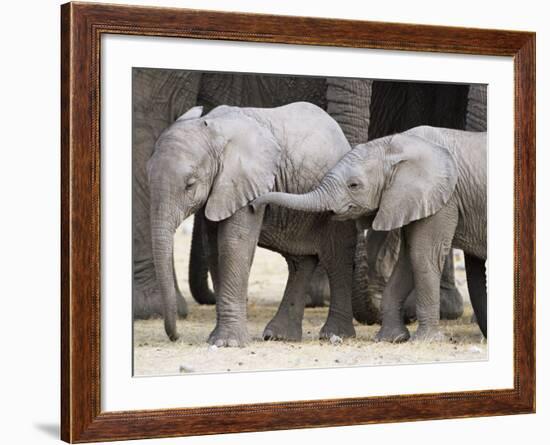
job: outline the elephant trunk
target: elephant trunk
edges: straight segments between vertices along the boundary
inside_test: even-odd
[[[174,243],[174,234],[178,224],[168,211],[158,211],[154,213],[151,211],[152,251],[154,264],[162,298],[163,314],[165,330],[171,341],[176,341],[179,337],[177,331],[176,318],[177,320],[177,301],[176,286],[174,274],[174,261],[173,257]]]
[[[257,208],[259,206],[269,204],[276,205],[295,210],[313,212],[322,212],[332,210],[330,205],[331,200],[327,193],[319,187],[310,192],[299,195],[289,193],[277,192],[268,193],[254,200],[252,204],[253,208]]]

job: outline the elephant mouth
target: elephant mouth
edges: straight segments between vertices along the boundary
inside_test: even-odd
[[[366,210],[353,204],[350,204],[337,210],[331,210],[331,219],[336,221],[355,220],[367,216],[376,214],[376,209],[373,210],[371,209]]]
[[[343,207],[337,210],[333,210],[331,213],[331,219],[337,221],[342,221],[359,218],[362,214],[361,210],[356,206],[352,204]]]

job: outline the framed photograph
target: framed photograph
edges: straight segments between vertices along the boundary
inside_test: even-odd
[[[61,7],[62,112],[61,437],[69,443],[529,413],[535,412],[535,33],[86,3],[67,3]]]

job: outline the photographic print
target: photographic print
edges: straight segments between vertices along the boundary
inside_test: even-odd
[[[487,295],[485,263],[487,256],[487,84],[461,84],[391,80],[136,68],[132,70],[133,375],[148,376],[487,360]]]
[[[535,412],[535,33],[527,32],[86,3],[68,3],[61,7],[61,438],[75,443],[531,413]]]

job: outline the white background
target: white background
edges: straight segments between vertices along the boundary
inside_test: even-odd
[[[2,443],[40,443],[57,440],[59,419],[59,177],[59,16],[58,1],[8,2],[3,6],[1,92],[2,165],[0,176],[0,189],[2,194],[1,267],[2,346],[1,379]],[[319,443],[362,441],[372,442],[422,439],[427,443],[475,443],[481,438],[504,444],[528,440],[532,443],[547,441],[547,426],[550,419],[549,375],[550,364],[546,346],[550,335],[549,323],[544,324],[540,314],[550,313],[549,302],[543,298],[550,290],[543,271],[549,260],[547,252],[548,235],[538,230],[538,262],[541,266],[538,276],[538,399],[536,415],[336,428],[151,441],[145,443],[193,443],[204,444],[306,442]],[[374,20],[530,30],[537,31],[537,78],[547,78],[550,34],[543,2],[525,0],[521,2],[485,2],[463,0],[445,9],[441,1],[392,1],[373,3],[340,0],[334,4],[293,0],[265,1],[143,1],[134,0],[135,3],[301,15],[326,16]],[[537,103],[538,127],[538,170],[550,160],[544,149],[550,144],[544,124],[548,119],[548,86],[539,81]],[[542,227],[549,210],[542,192],[550,187],[548,175],[539,174],[538,227]]]

